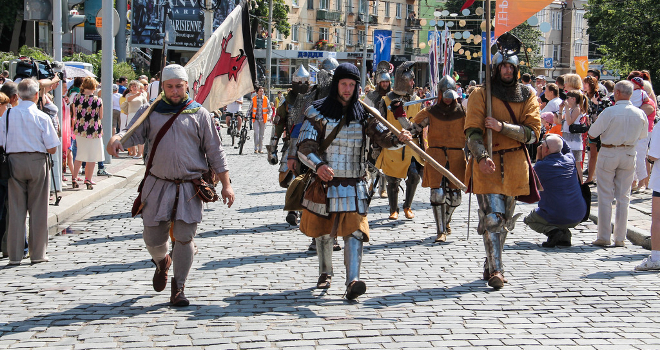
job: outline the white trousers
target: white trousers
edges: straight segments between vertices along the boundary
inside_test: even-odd
[[[623,148],[608,148],[602,147],[599,153],[596,169],[596,175],[598,179],[597,193],[598,195],[598,239],[610,240],[612,232],[611,224],[612,210],[612,203],[616,198],[616,209],[614,229],[614,241],[624,241],[626,237],[627,229],[628,208],[630,200],[630,195],[631,187],[635,170],[635,150],[633,147]]]
[[[265,128],[265,124],[262,119],[261,119],[256,118],[255,121],[253,125],[254,135],[254,150],[257,151],[262,151],[263,147],[263,140]]]
[[[636,152],[636,169],[634,173],[634,181],[639,181],[645,179],[648,175],[646,167],[646,159],[649,143],[650,137],[638,140],[636,147],[635,146]]]

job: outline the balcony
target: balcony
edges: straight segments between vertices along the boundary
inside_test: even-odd
[[[356,26],[365,26],[365,18],[366,18],[365,14],[358,14],[355,23]],[[377,16],[373,15],[369,15],[369,25],[376,25],[378,24],[378,20]]]
[[[333,22],[337,22],[341,21],[341,12],[335,12],[326,10],[324,9],[320,9],[322,10],[317,10],[317,15],[316,17],[317,21]]]
[[[266,49],[267,47],[267,39],[263,38],[257,38],[255,39],[254,48],[257,49]],[[272,48],[274,49],[278,49],[279,47],[279,43],[277,40],[273,39],[272,42]]]
[[[407,18],[405,24],[405,28],[404,26],[405,31],[410,31],[421,30],[421,28],[420,19],[414,18]]]
[[[416,47],[411,43],[408,43],[408,42],[404,44],[404,54],[416,55],[420,55],[422,50]]]

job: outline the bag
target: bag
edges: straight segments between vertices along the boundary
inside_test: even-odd
[[[569,125],[569,131],[570,133],[579,134],[585,133],[589,131],[590,126],[585,123],[582,123],[578,124],[573,124]]]
[[[219,199],[219,197],[213,184],[206,181],[202,178],[198,179],[191,180],[197,195],[204,203],[215,202]]]
[[[518,196],[517,200],[525,203],[532,204],[538,202],[540,199],[540,195],[539,190],[543,190],[539,179],[532,165],[526,145],[522,144],[523,149],[527,160],[528,167],[529,195]],[[511,107],[507,101],[503,101],[510,114],[511,117],[514,123],[517,124],[517,120],[513,111]]]
[[[0,179],[5,180],[9,179],[11,177],[10,172],[10,165],[8,155],[5,150],[5,148],[2,148],[2,151],[0,155]],[[9,114],[11,109],[8,109],[5,117],[6,119],[6,136],[8,132],[8,122]]]
[[[301,211],[305,208],[302,205],[302,201],[307,188],[312,179],[313,172],[310,168],[305,174],[298,175],[291,183],[288,187],[286,193],[284,211]],[[323,142],[318,150],[319,154],[324,152],[335,138],[340,130],[346,124],[346,117],[344,116],[338,125],[337,125]]]

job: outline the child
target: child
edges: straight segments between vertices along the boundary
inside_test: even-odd
[[[571,150],[576,162],[576,166],[578,170],[578,174],[582,173],[583,151],[584,147],[582,133],[571,133],[569,130],[569,126],[573,124],[579,125],[586,122],[587,116],[588,102],[584,95],[578,90],[572,90],[567,93],[566,105],[562,119],[562,135]]]
[[[545,128],[547,134],[556,134],[561,136],[561,124],[558,117],[552,112],[545,112],[541,114],[542,121],[543,120]]]

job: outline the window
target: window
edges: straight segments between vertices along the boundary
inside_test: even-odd
[[[575,13],[574,34],[575,38],[581,38],[583,35],[583,33],[584,11],[579,10]]]
[[[394,40],[395,46],[396,48],[400,48],[402,43],[402,33],[401,31],[397,31],[396,33],[395,31],[395,36]]]
[[[346,29],[346,34],[345,32],[346,38],[347,47],[348,46],[352,46],[353,44],[353,40],[354,30],[352,29]]]
[[[414,5],[410,4],[407,4],[406,7],[406,18],[411,18],[410,15],[415,12],[414,9]]]
[[[336,0],[335,4],[336,4],[335,10],[338,12],[341,12],[342,10],[342,0]]]
[[[390,2],[384,2],[385,14],[385,18],[390,17]]]
[[[291,30],[292,36],[292,42],[298,42],[299,38],[299,26],[297,25],[293,25]]]
[[[402,5],[401,3],[397,3],[396,6],[396,19],[401,19]]]
[[[559,45],[553,45],[553,60],[555,63],[556,64],[560,62],[561,60],[561,46]]]
[[[578,42],[574,43],[574,56],[582,56],[582,44],[581,42]]]
[[[319,9],[326,10],[328,9],[328,4],[329,0],[319,0]]]
[[[367,13],[368,5],[368,0],[359,0],[359,13],[362,14]]]
[[[546,22],[546,10],[544,9],[537,13],[538,22],[541,23]]]
[[[378,1],[375,1],[372,6],[372,15],[377,16],[378,14]]]
[[[561,30],[562,26],[562,12],[560,11],[552,11],[552,29],[555,30]]]
[[[347,10],[349,13],[353,13],[353,0],[347,0]]]
[[[297,0],[292,0],[292,7],[297,8],[299,8],[299,1]]]
[[[358,45],[363,45],[365,41],[365,31],[363,30],[359,30],[358,33]]]
[[[325,40],[327,41],[329,36],[329,32],[328,28],[319,28],[319,40]]]
[[[313,4],[314,0],[307,0],[307,6],[308,4],[307,8],[308,10],[312,10],[314,9],[314,5]]]
[[[340,31],[337,27],[334,31],[334,42],[335,44],[339,44]]]
[[[313,39],[313,31],[311,26],[307,26],[307,42],[311,43],[314,42]]]

